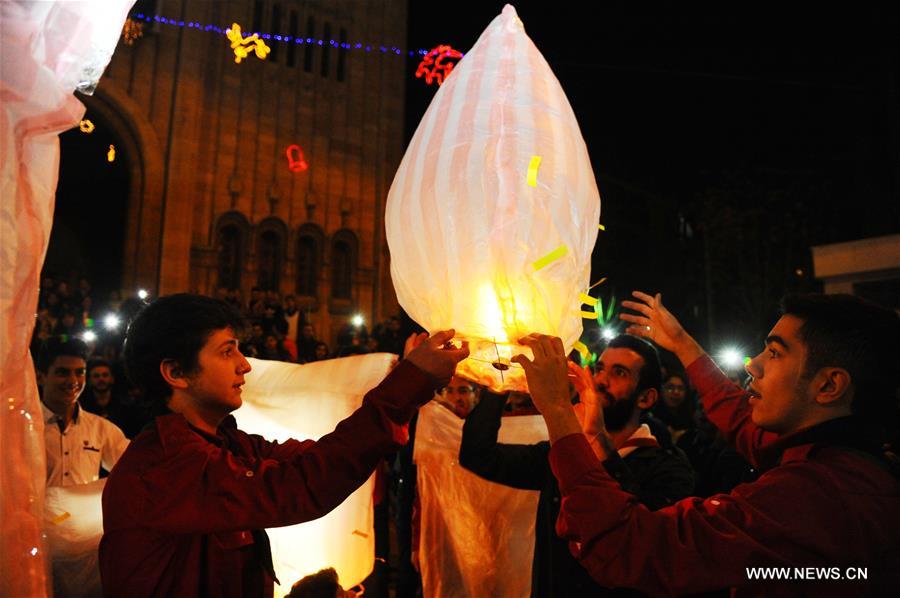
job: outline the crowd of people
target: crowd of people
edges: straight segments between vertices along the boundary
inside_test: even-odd
[[[887,371],[898,350],[879,335],[898,333],[897,315],[849,296],[789,298],[761,353],[746,366],[749,386],[743,387],[724,376],[656,297],[638,293],[624,304],[628,331],[598,346],[596,362],[584,367],[556,338],[535,334],[521,339],[533,355],[514,358],[526,371],[530,393],[495,394],[454,374],[456,363],[468,355],[466,344],[450,344],[454,331],[404,336],[397,317],[369,332],[360,324],[342,329],[336,353],[315,338],[314,328],[291,297],[255,288],[245,305],[235,293],[220,288],[215,298],[179,294],[150,302],[116,297],[94,302],[90,282],[81,280],[75,289],[47,278],[41,294],[32,346],[47,424],[48,485],[87,483],[111,471],[104,497],[104,535],[99,552],[106,595],[151,584],[167,593],[196,595],[227,584],[247,595],[269,595],[274,578],[267,550],[234,553],[227,546],[268,546],[263,529],[309,520],[329,512],[376,470],[385,475],[392,500],[376,500],[377,555],[392,566],[395,596],[421,595],[413,454],[417,408],[434,398],[463,421],[459,465],[490,482],[539,492],[532,571],[532,596],[606,595],[610,588],[630,588],[653,595],[720,591],[753,586],[743,567],[770,564],[869,564],[879,577],[870,587],[889,588],[900,545],[900,488],[895,457],[897,384]],[[248,356],[302,363],[372,351],[387,351],[403,356],[399,366],[363,400],[363,407],[321,440],[270,444],[237,430],[229,413],[237,408]],[[549,440],[531,446],[498,443],[501,418],[540,413],[548,424]],[[106,308],[132,323],[122,352],[123,325],[92,345],[81,339]],[[333,570],[297,586],[292,596],[322,585],[343,593]],[[822,530],[830,511],[839,518],[837,535]],[[824,487],[831,495],[811,507],[811,494]],[[387,537],[396,533],[398,553],[392,563]],[[368,593],[388,595],[383,582]]]
[[[89,279],[81,276],[76,284],[50,275],[43,277],[30,351],[36,361],[47,352],[51,340],[81,339],[87,346],[87,386],[80,402],[87,411],[102,415],[120,427],[132,439],[151,418],[151,412],[140,402],[140,390],[130,382],[124,371],[121,354],[127,324],[146,304],[146,299],[136,295],[123,297],[118,289],[99,295]],[[338,357],[375,352],[402,353],[405,337],[399,315],[377,324],[371,332],[363,322],[350,322],[340,330],[334,350],[330,349],[327,341],[318,338],[310,315],[300,310],[294,296],[254,287],[246,301],[242,300],[240,290],[218,288],[214,295],[240,311],[246,324],[241,336],[240,351],[248,357],[302,364]]]

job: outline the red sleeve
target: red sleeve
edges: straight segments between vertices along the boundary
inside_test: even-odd
[[[704,410],[708,418],[722,433],[728,441],[743,456],[755,466],[759,466],[757,459],[757,450],[762,446],[775,440],[778,435],[762,430],[751,421],[751,409],[748,403],[749,394],[725,376],[708,355],[704,355],[689,365],[686,371],[692,385],[697,391],[702,401]]]
[[[809,521],[825,521],[841,510],[839,498],[821,496],[821,482],[803,464],[783,466],[771,472],[752,485],[742,485],[729,495],[716,495],[707,499],[689,498],[653,513],[620,488],[597,461],[582,434],[563,437],[550,450],[550,463],[563,495],[556,533],[570,541],[571,551],[597,582],[608,587],[629,587],[654,595],[683,595],[742,585],[748,583],[746,567],[765,566],[804,566],[832,559],[832,565],[843,547],[826,547],[825,534]],[[817,496],[817,503],[811,506],[810,496]]]
[[[361,407],[337,426],[335,430],[318,441],[267,443],[258,436],[249,441],[257,445],[259,459],[242,459],[218,447],[187,428],[171,441],[161,460],[135,480],[119,480],[119,484],[136,483],[143,486],[142,498],[134,516],[149,528],[174,533],[205,533],[284,526],[318,518],[332,510],[367,479],[385,454],[399,447],[403,438],[403,429],[417,407],[433,397],[434,383],[429,376],[408,362],[403,362],[377,387],[367,394]]]

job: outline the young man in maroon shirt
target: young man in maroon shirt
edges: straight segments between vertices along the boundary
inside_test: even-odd
[[[100,562],[105,596],[272,596],[275,577],[265,528],[290,525],[318,518],[335,508],[370,476],[378,462],[406,441],[406,425],[417,408],[432,398],[435,389],[445,385],[469,350],[445,345],[454,335],[453,330],[415,337],[414,350],[374,389],[367,394],[361,407],[320,440],[273,442],[239,431],[230,413],[241,406],[241,387],[251,367],[239,350],[237,334],[244,324],[240,313],[224,301],[186,294],[163,297],[143,310],[128,329],[123,356],[129,376],[157,406],[160,416],[136,437],[111,474],[103,494],[104,535],[100,547]]]
[[[594,457],[569,403],[566,358],[560,339],[536,334],[521,340],[534,351],[534,360],[520,356],[534,401],[547,422],[551,444],[550,462],[563,496],[557,532],[569,541],[573,553],[596,581],[609,586],[634,588],[652,595],[684,595],[731,587],[735,595],[897,595],[900,585],[900,479],[883,450],[887,424],[897,413],[900,319],[896,313],[847,295],[785,297],[782,316],[767,337],[764,350],[746,366],[752,378],[749,393],[732,383],[717,367],[662,304],[661,297],[634,292],[636,299],[622,305],[639,313],[621,315],[630,324],[628,332],[649,338],[678,356],[703,401],[708,417],[762,473],[757,481],[705,499],[689,498],[652,513],[621,489]]]

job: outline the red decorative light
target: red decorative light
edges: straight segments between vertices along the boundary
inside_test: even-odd
[[[418,79],[424,76],[426,84],[431,84],[436,81],[440,86],[453,69],[457,61],[462,58],[462,54],[448,45],[440,45],[426,54],[418,66],[415,75]]]
[[[299,145],[293,144],[286,148],[286,155],[288,160],[289,170],[293,172],[301,172],[308,169],[308,164],[305,160],[302,150]]]

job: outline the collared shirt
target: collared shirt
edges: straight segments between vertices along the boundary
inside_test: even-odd
[[[368,392],[361,407],[320,440],[272,442],[239,430],[233,417],[225,418],[214,437],[191,427],[181,414],[174,413],[157,417],[154,424],[138,435],[110,476],[103,493],[104,534],[98,552],[105,596],[186,596],[254,598],[272,596],[274,576],[264,528],[290,525],[315,519],[331,511],[364,482],[384,457],[407,441],[405,426],[419,406],[432,398],[435,384],[431,377],[406,360],[401,362],[377,387]]]
[[[572,434],[556,441],[550,452],[550,464],[562,490],[563,502],[556,529],[569,542],[574,554],[595,580],[611,585],[634,588],[652,595],[684,595],[731,587],[734,595],[796,596],[895,595],[898,581],[897,556],[900,552],[900,483],[872,457],[837,443],[811,441],[809,433],[829,427],[830,421],[794,435],[807,438],[798,444],[759,429],[751,420],[746,392],[727,379],[706,355],[686,368],[692,384],[698,390],[709,418],[750,462],[773,464],[756,482],[739,485],[731,493],[683,500],[653,513],[640,506],[599,466],[582,434]],[[867,567],[867,580],[832,577],[789,582],[752,580],[747,569],[768,567],[790,572],[817,567],[842,574],[848,567]],[[777,459],[762,459],[773,439],[785,447]]]
[[[60,423],[65,420],[42,404],[44,427],[45,450],[47,458],[47,486],[70,486],[89,483],[99,479],[100,467],[110,471],[128,446],[129,442],[120,429],[108,420],[84,410],[76,403],[73,418],[64,431],[60,431]]]

